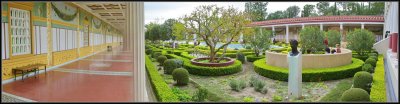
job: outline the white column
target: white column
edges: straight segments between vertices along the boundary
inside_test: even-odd
[[[286,43],[289,43],[289,38],[288,40],[289,36],[289,28],[287,24],[286,26]]]
[[[343,23],[340,23],[340,29],[341,41],[343,40]]]
[[[275,29],[274,25],[273,27],[272,25],[272,30],[274,37],[275,38],[276,38]]]
[[[320,24],[320,30],[323,31],[323,24]]]
[[[361,29],[364,29],[364,23],[361,23]]]
[[[305,25],[303,24],[302,24],[302,28],[303,30]]]
[[[145,69],[145,61],[144,55],[145,57],[144,48],[145,43],[144,32],[144,2],[131,2],[129,3],[130,7],[130,12],[126,14],[133,14],[131,15],[130,16],[130,25],[128,30],[130,30],[131,39],[133,44],[131,47],[133,51],[133,58],[132,62],[134,67],[133,70],[133,87],[134,101],[137,102],[144,102],[149,101],[148,99],[146,85],[146,79],[145,74],[146,76]]]

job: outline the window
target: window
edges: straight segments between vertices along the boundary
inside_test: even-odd
[[[11,34],[11,39],[12,45],[11,43],[12,51],[12,55],[16,55],[31,54],[31,34],[30,29],[31,31],[30,17],[30,13],[29,11],[15,8],[10,8],[10,12]]]

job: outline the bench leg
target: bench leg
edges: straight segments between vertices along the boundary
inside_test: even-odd
[[[24,72],[24,71],[22,71],[22,80],[23,82]]]
[[[14,76],[14,80],[16,80],[16,70],[13,70]]]
[[[37,78],[37,69],[34,70],[35,74],[35,78]]]

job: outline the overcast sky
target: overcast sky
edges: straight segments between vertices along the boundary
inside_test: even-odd
[[[186,14],[190,14],[197,6],[204,5],[210,5],[215,4],[218,6],[228,7],[229,6],[233,6],[233,7],[243,11],[245,7],[245,2],[146,2],[144,3],[145,7],[145,24],[147,24],[151,22],[155,22],[158,18],[158,23],[163,23],[166,19],[173,18],[177,18],[181,17]],[[267,13],[271,13],[278,10],[286,10],[287,7],[291,6],[296,5],[300,7],[300,10],[302,10],[303,6],[307,4],[310,4],[315,5],[319,2],[303,2],[299,1],[301,2],[269,2],[267,6]],[[299,14],[300,15],[301,11]]]

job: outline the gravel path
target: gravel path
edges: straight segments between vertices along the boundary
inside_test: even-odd
[[[4,94],[2,94],[1,98],[1,102],[25,102],[25,101],[12,97]]]

